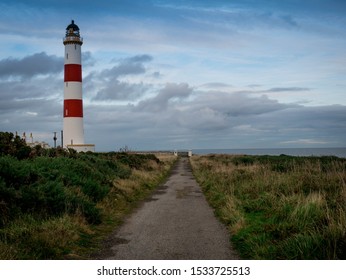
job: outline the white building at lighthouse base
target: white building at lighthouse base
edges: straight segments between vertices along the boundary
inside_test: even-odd
[[[69,144],[71,145],[67,145],[65,146],[69,149],[73,149],[77,151],[78,152],[95,152],[95,144]]]

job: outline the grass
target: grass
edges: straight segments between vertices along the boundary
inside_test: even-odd
[[[278,156],[249,156],[212,155],[208,156],[194,156],[191,160],[195,176],[203,188],[209,202],[213,206],[218,217],[227,225],[231,235],[231,240],[243,258],[250,259],[346,259],[346,160],[335,157],[294,157],[282,155]]]
[[[52,150],[50,154],[21,159],[5,155],[0,157],[0,259],[86,259],[91,258],[93,251],[98,250],[102,241],[117,225],[121,224],[123,217],[136,206],[138,201],[144,198],[152,192],[166,176],[174,160],[174,156],[139,155],[127,153],[88,154],[64,153],[57,153]]]

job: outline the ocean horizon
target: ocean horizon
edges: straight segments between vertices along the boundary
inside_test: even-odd
[[[261,148],[257,149],[253,148],[247,149],[191,149],[193,154],[201,155],[212,154],[229,154],[242,155],[240,154],[249,155],[279,155],[283,154],[293,156],[335,156],[343,158],[346,158],[346,148]]]

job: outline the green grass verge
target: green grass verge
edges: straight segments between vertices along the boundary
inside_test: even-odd
[[[208,156],[193,157],[192,162],[194,174],[201,185],[209,202],[215,209],[216,215],[229,227],[232,242],[243,258],[250,259],[346,259],[346,160],[334,157],[294,157],[282,155],[278,156],[238,156],[214,155]]]

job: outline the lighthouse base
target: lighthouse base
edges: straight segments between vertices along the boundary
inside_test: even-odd
[[[78,152],[95,152],[95,145],[93,144],[70,144],[72,145],[67,145],[68,150],[69,149],[73,149],[77,151]]]

